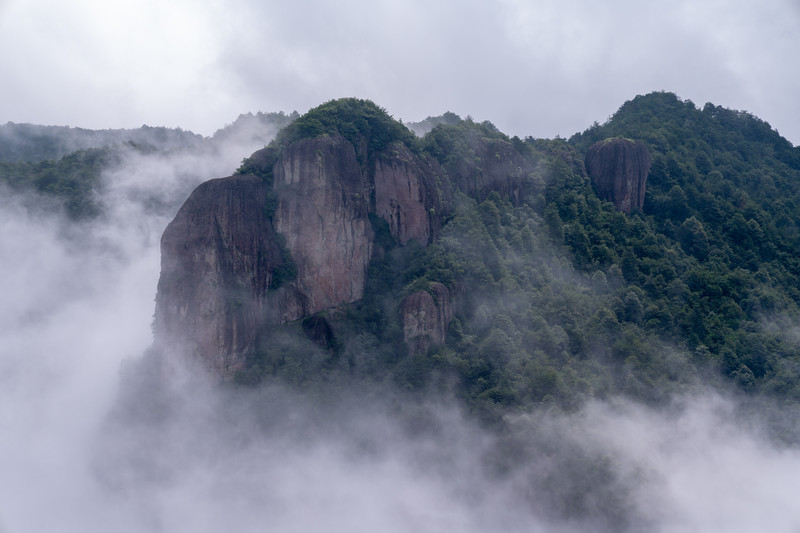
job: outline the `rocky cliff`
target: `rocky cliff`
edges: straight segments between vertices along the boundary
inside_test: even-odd
[[[353,145],[340,136],[328,136],[298,141],[289,146],[273,169],[274,189],[277,199],[273,220],[275,230],[285,238],[286,246],[297,268],[297,277],[291,284],[303,297],[282,312],[282,321],[293,320],[334,306],[361,298],[368,266],[371,257],[373,236],[368,217],[368,202],[370,185],[357,160]]]
[[[407,244],[412,238],[421,244],[428,244],[438,233],[441,223],[442,208],[436,178],[443,173],[440,166],[428,158],[421,158],[415,155],[403,143],[395,143],[376,159],[374,171],[375,213],[388,222],[392,234],[399,243]]]
[[[208,181],[198,186],[163,233],[161,244],[161,275],[158,285],[155,320],[156,343],[172,352],[183,351],[202,354],[205,365],[215,373],[226,375],[240,367],[253,345],[257,329],[266,321],[275,319],[272,309],[277,294],[268,294],[275,273],[285,262],[279,239],[265,213],[266,185],[259,177],[244,175]]]
[[[487,138],[468,138],[471,157],[460,158],[456,164],[449,165],[447,169],[453,187],[467,195],[481,200],[485,199],[491,192],[496,191],[502,196],[507,197],[515,204],[519,204],[524,198],[529,177],[535,170],[533,163],[524,157],[507,140]]]
[[[651,157],[645,144],[641,141],[634,141],[622,138],[611,138],[596,143],[588,149],[585,160],[586,171],[594,184],[600,197],[605,200],[613,202],[617,209],[626,213],[642,209],[644,201],[646,182],[651,163]]]
[[[441,209],[436,183],[438,164],[413,154],[403,143],[393,143],[366,163],[357,156],[356,146],[338,134],[295,141],[278,152],[270,146],[252,155],[247,169],[260,175],[236,175],[204,183],[194,191],[162,236],[162,270],[157,293],[155,331],[157,345],[198,357],[214,373],[226,379],[243,366],[263,327],[295,320],[362,298],[373,247],[374,235],[369,216],[374,214],[387,221],[393,237],[402,245],[413,239],[428,245],[440,226]]]

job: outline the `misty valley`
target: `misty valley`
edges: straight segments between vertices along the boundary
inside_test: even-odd
[[[669,92],[654,92],[628,100],[612,116],[567,139],[507,136],[491,123],[449,113],[405,124],[371,101],[342,97],[304,113],[249,113],[207,137],[178,129],[97,130],[9,123],[0,127],[0,249],[3,259],[0,364],[0,531],[594,531],[796,531],[800,521],[793,490],[800,468],[800,150],[757,116],[708,103],[700,107]]]

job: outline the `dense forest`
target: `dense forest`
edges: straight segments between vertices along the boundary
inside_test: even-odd
[[[406,144],[414,153],[438,162],[445,171],[440,191],[445,209],[441,231],[432,244],[395,242],[382,219],[372,219],[377,243],[363,300],[323,314],[326,331],[320,338],[318,316],[277,327],[234,382],[249,387],[275,379],[306,389],[343,380],[393,384],[407,390],[452,389],[475,414],[489,421],[510,410],[545,404],[570,411],[588,399],[620,394],[652,404],[699,382],[714,382],[752,394],[775,395],[791,403],[800,400],[800,332],[796,329],[800,306],[800,152],[763,121],[747,113],[707,104],[701,109],[669,92],[656,92],[627,101],[605,124],[596,124],[569,139],[509,138],[488,121],[478,122],[449,113],[407,127],[370,102],[348,98],[326,103],[301,116],[280,114],[270,117],[285,126],[269,145],[273,156],[296,139],[339,133],[357,146],[364,170],[374,153],[397,141]],[[53,159],[0,162],[0,179],[16,189],[31,188],[62,200],[72,218],[92,218],[100,212],[92,192],[103,169],[116,162],[113,147],[85,148]],[[614,136],[645,141],[652,158],[643,210],[625,214],[599,198],[584,168],[584,155],[591,144]],[[398,309],[404,296],[442,282],[454,296],[455,312],[444,344],[410,356],[404,344]],[[514,194],[505,186],[488,187],[482,177],[502,153],[522,162],[513,174]],[[238,172],[253,172],[270,166],[246,158]],[[239,120],[259,123],[252,115]]]

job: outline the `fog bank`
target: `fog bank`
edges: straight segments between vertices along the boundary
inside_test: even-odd
[[[620,399],[589,403],[573,413],[543,410],[509,415],[502,432],[482,428],[450,398],[410,398],[387,387],[306,391],[272,385],[256,390],[230,390],[191,380],[160,395],[129,377],[146,366],[159,264],[159,234],[191,188],[204,179],[230,174],[246,149],[238,149],[226,156],[129,154],[126,165],[108,172],[106,193],[107,217],[93,223],[68,224],[54,208],[43,212],[6,193],[0,195],[0,290],[4,296],[0,319],[0,531],[246,531],[464,531],[663,531],[796,531],[800,526],[800,509],[794,504],[794,488],[800,475],[800,448],[773,443],[760,409],[748,408],[754,401],[711,390],[697,391],[657,410]],[[773,418],[783,408],[764,402]]]

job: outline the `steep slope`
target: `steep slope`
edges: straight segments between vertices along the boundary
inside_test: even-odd
[[[205,182],[196,189],[164,232],[162,239],[162,273],[159,281],[155,323],[159,341],[170,350],[184,349],[209,354],[206,365],[217,374],[224,375],[239,367],[254,343],[257,329],[271,318],[277,296],[267,292],[274,283],[275,274],[285,262],[276,234],[264,212],[267,185],[258,177],[246,175]]]
[[[346,100],[325,104],[298,120],[300,128],[322,116],[344,124],[335,112],[375,114],[366,126],[374,129],[368,138],[350,131],[352,142],[330,124],[306,136],[288,128],[271,146],[254,154],[243,166],[239,175],[215,181],[215,193],[209,197],[206,185],[197,189],[165,232],[162,244],[162,279],[157,296],[156,335],[158,344],[196,354],[214,371],[227,380],[255,348],[261,328],[295,320],[362,298],[373,249],[374,234],[370,214],[380,216],[390,225],[392,237],[403,244],[415,240],[427,245],[436,231],[440,208],[435,182],[436,164],[415,154],[401,140],[404,129],[391,134],[380,144],[374,142],[383,117],[370,102]],[[257,218],[250,228],[230,219],[228,198],[244,212],[236,216]],[[242,184],[248,183],[247,205],[242,204]],[[202,329],[214,330],[212,343]],[[243,252],[239,242],[253,243]],[[205,304],[212,292],[213,308]],[[233,294],[237,299],[235,306],[228,302]],[[197,234],[187,234],[185,227],[191,227]],[[332,113],[330,107],[345,107]],[[291,264],[291,269],[277,270]]]

